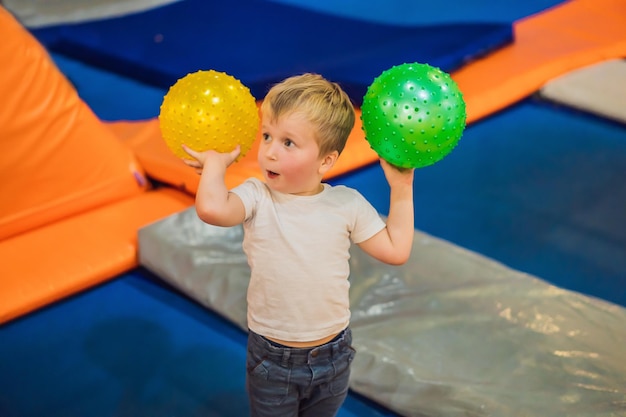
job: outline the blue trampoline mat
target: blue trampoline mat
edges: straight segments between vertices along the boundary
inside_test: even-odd
[[[465,0],[444,0],[427,2],[411,0],[385,0],[384,4],[379,0],[269,0],[274,2],[303,8],[333,15],[354,19],[394,25],[421,25],[466,22],[482,23],[487,22],[496,22],[509,23],[546,10],[564,2],[564,0],[531,0],[515,2],[504,2],[496,0],[469,1]]]
[[[272,84],[297,73],[315,72],[341,84],[356,103],[360,103],[369,85],[381,72],[398,64],[416,62],[427,63],[448,72],[513,40],[512,21],[450,21],[403,25],[371,22],[263,0],[237,0],[226,2],[210,2],[202,0],[187,0],[120,17],[34,29],[33,34],[52,51],[152,85],[167,88],[188,73],[211,69],[228,73],[241,80],[258,100],[262,98]],[[431,2],[429,8],[445,12],[445,3]]]
[[[245,332],[157,282],[151,274],[142,269],[137,269],[115,280],[0,327],[0,417],[141,417],[241,417],[249,414],[245,389]],[[373,417],[396,416],[352,392],[340,411],[339,417]]]

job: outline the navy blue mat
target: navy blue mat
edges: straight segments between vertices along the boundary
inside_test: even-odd
[[[468,22],[480,23],[489,22],[496,22],[509,23],[546,10],[566,0],[531,0],[512,2],[506,2],[495,0],[470,1],[464,0],[443,0],[430,2],[410,0],[349,0],[269,0],[278,3],[302,7],[306,9],[349,18],[396,25],[414,25]]]
[[[113,281],[9,323],[0,327],[0,417],[243,417],[249,414],[245,389],[245,332],[157,282],[149,272],[138,269]],[[352,392],[340,412],[338,417],[375,417],[396,416]]]
[[[468,21],[402,26],[370,22],[327,14],[264,0],[237,0],[225,2],[186,0],[146,11],[121,17],[38,29],[33,32],[50,50],[143,82],[164,88],[169,87],[186,74],[202,69],[213,69],[226,72],[236,77],[249,87],[256,98],[263,98],[270,85],[288,76],[302,72],[316,72],[342,84],[356,103],[360,103],[367,87],[381,72],[393,66],[407,62],[424,62],[449,72],[476,58],[512,41],[512,22]],[[445,11],[445,3],[431,2],[429,7]]]

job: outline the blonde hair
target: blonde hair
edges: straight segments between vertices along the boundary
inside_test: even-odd
[[[353,105],[350,99],[337,83],[331,82],[317,74],[307,73],[301,75],[290,77],[272,87],[267,94],[262,104],[262,109],[265,114],[275,120],[286,114],[293,112],[300,112],[312,123],[317,127],[317,139],[321,157],[335,151],[342,152],[348,137],[355,123],[355,113]]]

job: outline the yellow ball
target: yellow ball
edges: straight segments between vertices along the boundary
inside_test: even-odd
[[[183,144],[196,151],[214,150],[220,152],[231,152],[239,143],[242,157],[252,148],[259,126],[259,115],[255,98],[251,95],[250,90],[234,77],[222,72],[211,70],[191,73],[180,79],[172,86],[164,97],[160,110],[159,121],[164,141],[176,156],[186,159],[191,157],[181,148]]]

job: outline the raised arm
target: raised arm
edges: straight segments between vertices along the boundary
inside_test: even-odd
[[[236,194],[229,192],[225,184],[225,175],[227,167],[231,165],[239,155],[240,151],[239,146],[229,153],[219,153],[214,151],[196,152],[183,145],[184,150],[194,159],[183,160],[186,164],[194,168],[201,176],[196,196],[195,205],[198,217],[206,223],[218,226],[231,226],[242,223],[245,217],[245,209],[241,200]]]
[[[381,165],[390,186],[390,207],[385,228],[371,238],[359,244],[362,249],[371,256],[383,262],[394,265],[404,264],[409,258],[413,243],[414,229],[413,183],[414,169],[398,169],[381,159]]]

